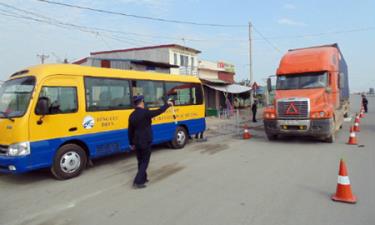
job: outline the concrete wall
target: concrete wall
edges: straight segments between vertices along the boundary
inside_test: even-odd
[[[218,72],[216,71],[209,70],[203,69],[199,69],[199,78],[208,80],[213,79],[218,79]]]
[[[153,61],[157,62],[170,63],[169,49],[165,48],[161,48],[157,49],[149,49],[133,51],[123,52],[106,53],[102,54],[98,54],[92,55],[93,57],[102,58],[126,59],[133,59],[144,60]]]
[[[102,58],[125,59],[130,59],[145,60],[157,62],[161,62],[170,64],[175,65],[174,54],[177,54],[177,60],[176,65],[181,66],[180,56],[183,55],[188,57],[188,67],[174,68],[168,69],[168,73],[169,72],[173,74],[186,75],[198,75],[198,58],[196,53],[189,51],[184,50],[177,48],[157,48],[155,49],[148,49],[132,51],[124,52],[118,52],[98,54],[92,55],[92,57]],[[192,58],[194,59],[194,63],[192,63]]]
[[[118,69],[127,70],[146,71],[151,72],[166,73],[170,73],[170,70],[167,68],[163,68],[155,67],[155,70],[147,70],[147,67],[143,65],[134,64],[129,61],[111,61],[111,68]],[[89,59],[88,63],[91,63],[91,66],[97,67],[101,67],[101,60],[99,59]]]
[[[222,62],[216,62],[200,60],[199,63],[199,78],[209,80],[221,80],[229,83],[233,83],[234,81],[234,74],[235,76],[234,70],[234,66],[231,64],[226,63]],[[229,71],[234,71],[232,72],[227,72]]]

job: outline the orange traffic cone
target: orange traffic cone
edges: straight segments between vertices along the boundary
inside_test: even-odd
[[[354,124],[354,130],[353,128],[354,132],[360,132],[360,129],[359,124],[360,123],[356,122]]]
[[[338,178],[337,188],[336,193],[331,196],[332,200],[337,201],[349,203],[356,203],[357,199],[355,195],[352,194],[352,192],[349,178],[347,170],[345,163],[343,159],[341,159],[340,162],[340,166]]]
[[[348,141],[347,144],[352,145],[356,145],[358,144],[357,141],[356,135],[354,131],[354,127],[351,127],[350,130],[350,136]]]
[[[251,135],[249,131],[249,127],[246,125],[244,126],[243,139],[250,139],[251,137]]]

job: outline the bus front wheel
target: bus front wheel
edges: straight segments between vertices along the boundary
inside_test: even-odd
[[[188,139],[188,135],[186,129],[183,127],[179,127],[181,126],[177,127],[175,133],[174,138],[170,143],[171,147],[175,149],[179,149],[183,148],[186,144]]]
[[[72,178],[80,175],[83,170],[86,166],[87,161],[87,157],[85,151],[79,146],[75,144],[66,144],[59,148],[55,156],[53,164],[51,168],[51,172],[56,179],[63,180]]]

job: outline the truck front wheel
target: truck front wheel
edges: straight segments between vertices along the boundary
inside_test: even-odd
[[[278,139],[278,135],[272,134],[265,134],[267,135],[267,139],[270,141],[273,141]]]
[[[334,143],[336,138],[335,139],[335,134],[332,134],[327,138],[324,140],[328,143]]]
[[[335,118],[334,118],[331,124],[331,131],[330,136],[325,139],[326,142],[329,143],[334,143],[336,138],[336,124],[337,126],[336,122]]]

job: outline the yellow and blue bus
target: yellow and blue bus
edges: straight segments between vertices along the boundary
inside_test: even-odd
[[[153,119],[154,144],[167,143],[174,148],[183,148],[190,136],[204,132],[206,126],[205,121],[205,109],[203,92],[200,80],[196,77],[123,70],[99,68],[65,64],[43,65],[31,67],[13,74],[7,81],[2,84],[0,91],[0,173],[21,173],[42,168],[50,168],[53,175],[58,179],[68,179],[79,175],[85,167],[89,160],[113,154],[130,151],[127,132],[128,118],[133,109],[131,100],[133,95],[144,95],[146,106],[150,108],[156,108],[162,106],[166,100],[166,96],[173,98],[175,103],[174,109],[170,108],[163,114]]]

